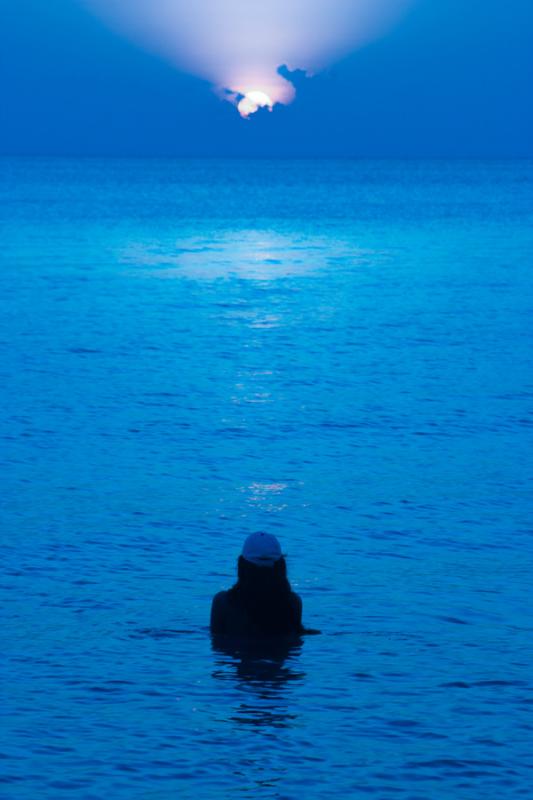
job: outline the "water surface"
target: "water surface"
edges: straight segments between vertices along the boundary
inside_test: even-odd
[[[533,166],[530,162],[293,162],[15,159],[1,161],[2,305],[0,324],[3,597],[5,654],[1,761],[4,798],[16,798],[300,798],[367,797],[409,800],[501,800],[529,796],[533,779],[532,738],[531,506]],[[211,595],[232,583],[242,539],[256,528],[275,532],[287,553],[292,584],[304,599],[304,621],[323,633],[265,654],[211,644],[207,626]]]

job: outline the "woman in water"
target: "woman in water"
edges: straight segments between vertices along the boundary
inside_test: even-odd
[[[276,537],[268,533],[259,532],[250,535],[245,541],[242,552],[238,560],[238,581],[230,590],[218,593],[214,598],[212,604],[210,625],[212,633],[239,636],[274,636],[303,633],[302,621],[302,602],[300,597],[292,591],[287,577],[286,562]]]

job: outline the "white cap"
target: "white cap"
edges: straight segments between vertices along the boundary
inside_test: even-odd
[[[280,543],[274,535],[263,532],[257,532],[248,536],[243,545],[242,556],[248,561],[258,566],[263,566],[270,567],[282,557]]]

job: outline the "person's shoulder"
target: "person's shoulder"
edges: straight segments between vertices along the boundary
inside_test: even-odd
[[[210,623],[211,631],[221,633],[225,632],[228,613],[228,608],[227,591],[221,591],[213,597],[211,608]]]
[[[291,592],[291,602],[293,607],[297,622],[298,626],[301,626],[302,622],[302,615],[303,605],[302,600],[300,596],[294,592]]]
[[[291,592],[291,600],[293,604],[297,607],[302,608],[303,603],[301,597],[297,593],[293,592]]]
[[[221,591],[214,595],[212,602],[212,606],[223,606],[227,604],[228,600],[228,590],[223,590],[225,591]]]

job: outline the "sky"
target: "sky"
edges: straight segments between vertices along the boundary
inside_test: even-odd
[[[333,48],[315,75],[283,72],[296,89],[294,102],[242,119],[232,104],[213,91],[213,75],[201,65],[208,59],[209,41],[204,51],[191,47],[197,62],[169,58],[168,50],[148,45],[92,11],[88,3],[102,0],[0,0],[0,150],[1,154],[250,157],[423,157],[436,158],[533,157],[533,2],[521,0],[415,0],[386,28],[364,40]],[[187,49],[187,42],[176,42],[178,55]],[[323,0],[298,0],[311,6]],[[252,36],[249,51],[258,45]],[[323,29],[323,22],[308,26]],[[284,51],[276,48],[273,57]]]

